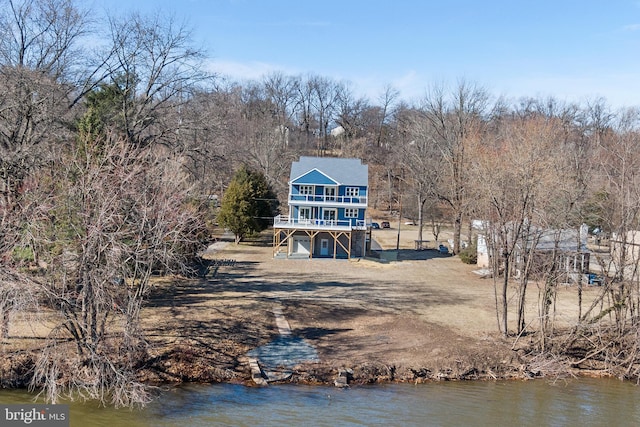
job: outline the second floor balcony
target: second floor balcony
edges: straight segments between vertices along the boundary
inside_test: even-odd
[[[299,228],[304,229],[327,230],[366,230],[366,222],[363,220],[350,219],[342,220],[320,219],[289,218],[288,216],[279,215],[274,218],[274,228]]]
[[[348,196],[326,195],[316,195],[294,194],[289,194],[289,202],[294,202],[298,204],[302,203],[312,205],[325,205],[327,204],[338,205],[367,206],[367,196]]]

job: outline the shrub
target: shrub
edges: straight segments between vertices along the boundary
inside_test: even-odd
[[[34,262],[35,258],[33,250],[29,247],[17,246],[13,248],[12,255],[13,261],[20,264],[25,263],[29,263]]]
[[[469,245],[465,248],[460,251],[459,257],[462,262],[466,264],[473,264],[477,263],[477,247],[475,243],[473,245]]]

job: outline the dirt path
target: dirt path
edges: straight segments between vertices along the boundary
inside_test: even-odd
[[[327,382],[341,368],[353,369],[354,380],[371,381],[395,379],[416,380],[431,378],[464,378],[521,375],[528,369],[511,348],[514,340],[504,340],[497,332],[493,281],[473,274],[475,267],[463,264],[457,257],[441,256],[435,251],[417,251],[402,249],[399,261],[385,264],[367,260],[295,260],[273,259],[269,244],[231,244],[216,252],[216,258],[236,260],[234,266],[221,267],[215,279],[159,283],[144,313],[147,334],[157,357],[154,374],[160,380],[244,380],[251,375],[244,354],[269,342],[279,334],[272,310],[279,306],[290,325],[292,335],[305,340],[317,350],[320,362],[298,367],[294,380]],[[560,290],[557,307],[559,318],[569,321],[576,316],[575,289],[569,287]],[[384,247],[396,239],[397,230],[375,230],[374,236]],[[403,231],[401,248],[410,248],[415,238],[410,231]],[[528,319],[535,319],[536,289],[532,287]],[[598,291],[588,288],[583,297],[587,300]]]

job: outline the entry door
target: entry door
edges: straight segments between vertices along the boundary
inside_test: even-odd
[[[307,207],[301,207],[299,210],[299,222],[303,224],[309,223],[311,218],[311,208]]]
[[[329,254],[329,240],[327,239],[321,239],[320,255],[323,256],[328,256]]]
[[[328,224],[333,224],[336,222],[337,214],[337,210],[333,209],[324,209],[323,212],[323,220]]]
[[[326,201],[335,201],[336,192],[336,188],[334,187],[324,187],[325,202]]]

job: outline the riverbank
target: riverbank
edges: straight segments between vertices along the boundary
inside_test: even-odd
[[[569,365],[559,368],[557,363],[540,363],[528,354],[529,337],[521,337],[514,350],[514,338],[505,339],[498,333],[493,280],[475,274],[476,266],[463,264],[457,257],[445,256],[436,251],[412,250],[415,230],[403,230],[400,255],[397,261],[383,263],[371,260],[298,260],[274,259],[268,233],[258,240],[239,244],[219,245],[209,256],[220,261],[215,274],[207,278],[161,278],[155,281],[142,314],[144,333],[147,340],[146,356],[138,367],[139,379],[149,383],[214,382],[253,384],[248,355],[252,350],[270,344],[279,334],[274,313],[276,306],[289,323],[291,335],[311,346],[317,354],[317,360],[300,362],[288,369],[287,382],[311,384],[333,384],[340,372],[350,384],[447,380],[534,378],[565,369],[565,374],[576,372]],[[8,355],[0,367],[3,386],[21,386],[28,375],[34,359],[28,350]],[[576,288],[568,286],[560,288],[556,304],[557,324],[570,326],[577,317]],[[397,230],[374,230],[374,238],[384,247],[396,242]],[[532,287],[526,317],[533,331],[536,327],[536,288]],[[588,304],[598,291],[588,287],[583,293],[583,303]]]
[[[558,361],[542,361],[529,355],[530,337],[521,337],[514,348],[514,338],[504,338],[498,333],[493,280],[477,275],[475,266],[463,264],[457,257],[443,256],[437,251],[414,251],[413,247],[416,231],[411,229],[403,231],[398,261],[383,263],[372,260],[299,260],[273,259],[268,235],[262,240],[219,248],[212,258],[234,261],[220,267],[214,277],[204,280],[168,281],[157,284],[144,314],[152,362],[143,371],[145,380],[154,382],[209,381],[252,383],[247,353],[271,342],[279,335],[273,310],[277,305],[290,324],[292,334],[316,349],[319,361],[301,362],[288,370],[287,382],[311,384],[333,384],[341,372],[353,384],[449,380],[533,378],[550,374],[573,375],[579,371],[568,364],[561,368]],[[576,288],[568,286],[560,288],[556,306],[557,325],[570,326],[577,317]],[[526,318],[533,331],[536,327],[537,289],[532,287]],[[396,242],[397,230],[374,230],[374,238],[384,247]],[[590,288],[583,291],[583,303],[588,304],[598,291]]]

